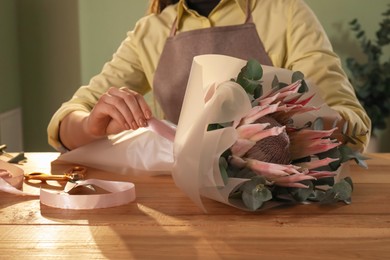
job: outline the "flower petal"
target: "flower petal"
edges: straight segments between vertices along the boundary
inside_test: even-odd
[[[306,185],[298,182],[294,182],[296,183],[275,183],[275,185],[283,187],[301,188],[306,188],[306,189],[310,187]]]
[[[298,146],[291,145],[290,148],[291,155],[291,159],[293,160],[321,153],[327,151],[336,147],[340,145],[342,143],[338,142],[334,142],[328,139],[319,139],[317,140],[312,140],[308,142],[310,143],[304,143]]]
[[[283,127],[274,127],[261,131],[254,135],[249,139],[252,141],[257,142],[265,138],[272,136],[277,136],[281,134],[285,130],[285,126],[281,126]]]
[[[299,182],[305,180],[315,180],[316,178],[310,175],[307,175],[299,173],[300,174],[295,174],[278,178],[273,181],[276,183],[286,183]]]
[[[307,162],[296,164],[297,165],[303,168],[309,169],[310,170],[318,168],[324,166],[328,165],[333,162],[340,160],[337,158],[330,158],[329,157],[319,160],[313,160],[309,162]]]
[[[243,158],[233,155],[229,157],[229,163],[237,167],[242,168],[246,166],[247,164],[247,163]]]
[[[281,93],[277,93],[276,95],[266,98],[261,97],[255,100],[254,102],[257,102],[259,106],[263,106],[272,104],[276,99],[277,101],[277,99],[280,94]]]
[[[242,139],[240,138],[236,140],[236,141],[230,148],[233,155],[241,157],[245,155],[256,143],[256,142],[246,139]]]
[[[268,93],[263,95],[264,98],[267,98],[278,93],[282,93],[288,91],[292,91],[296,93],[297,93],[301,85],[302,80],[299,80],[283,88],[276,90],[275,89],[271,89]]]
[[[238,132],[239,138],[248,139],[249,139],[254,135],[263,130],[271,124],[269,123],[262,123],[264,124],[256,123],[258,124],[253,124],[243,125],[236,128],[237,132]]]
[[[283,176],[287,176],[291,174],[302,174],[297,170],[301,168],[300,167],[292,165],[285,165],[270,163],[265,162],[256,160],[254,159],[244,158],[247,162],[247,167],[253,170],[256,174],[261,175],[265,177],[269,180],[272,180],[279,177]]]
[[[337,172],[327,171],[311,171],[307,174],[314,177],[318,179],[321,178],[333,177],[337,175]]]
[[[277,103],[272,105],[268,105],[263,107],[259,106],[254,107],[248,115],[241,120],[240,125],[250,124],[254,122],[258,119],[266,115],[276,112],[280,103],[279,102]]]
[[[293,142],[296,141],[298,145],[300,142],[304,141],[318,139],[323,138],[330,137],[337,128],[332,128],[334,129],[326,130],[319,130],[307,129],[303,129],[298,131],[294,131],[290,133],[288,133],[291,141]]]

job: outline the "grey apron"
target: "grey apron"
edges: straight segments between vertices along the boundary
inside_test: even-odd
[[[170,35],[167,39],[156,69],[153,85],[155,99],[156,99],[164,113],[166,119],[176,124],[178,122],[193,58],[198,55],[209,54],[218,54],[231,56],[245,60],[256,59],[262,64],[272,66],[272,62],[266,52],[257,32],[255,25],[252,21],[252,17],[250,9],[249,0],[247,0],[246,19],[244,24],[228,26],[214,27],[183,32],[176,36],[176,28],[177,17],[173,23]]]

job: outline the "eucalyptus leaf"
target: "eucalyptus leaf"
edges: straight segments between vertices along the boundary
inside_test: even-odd
[[[219,167],[221,175],[222,178],[225,185],[227,185],[229,177],[227,172],[228,164],[225,158],[224,157],[220,157],[219,160]]]
[[[319,202],[325,199],[325,192],[321,190],[314,190],[310,195],[308,198],[309,201],[318,202]]]
[[[341,163],[343,163],[347,161],[352,159],[355,160],[358,165],[365,168],[369,168],[368,167],[365,161],[370,158],[364,156],[358,152],[353,150],[348,146],[344,145],[340,145],[342,146],[339,146],[340,156],[341,154],[340,160],[341,158]]]
[[[343,161],[341,157],[342,157],[339,147],[338,147],[331,149],[322,153],[317,154],[317,157],[318,155],[319,159],[323,159],[328,157],[331,158],[339,158],[339,160],[331,163],[329,165],[332,171],[336,171],[341,165],[341,164]]]
[[[313,183],[310,181],[302,181],[302,183],[310,187],[306,188],[289,188],[289,192],[296,201],[301,202],[306,201],[313,192]]]
[[[350,205],[352,202],[352,198],[351,197],[345,200],[343,200],[344,203],[348,205]]]
[[[271,85],[273,89],[274,88],[277,87],[279,83],[279,80],[277,76],[275,75],[274,77]]]
[[[263,90],[261,86],[262,85],[258,86],[258,87],[254,89],[253,95],[254,99],[256,99],[262,96],[263,92]]]
[[[319,117],[317,118],[313,121],[313,122],[312,126],[313,130],[323,130],[324,128],[324,122],[323,118]]]
[[[263,70],[261,65],[258,61],[254,59],[249,59],[251,60],[248,60],[246,67],[245,77],[249,79],[257,81],[261,79],[263,76]]]
[[[222,125],[215,123],[217,124],[209,124],[207,128],[207,131],[211,131],[219,129],[224,128]]]
[[[248,94],[252,95],[261,96],[262,94],[262,86],[260,81],[263,76],[263,70],[260,63],[256,60],[252,59],[248,60],[247,64],[243,67],[237,77],[237,83],[241,85]]]
[[[288,84],[283,82],[279,82],[277,86],[273,89],[278,90],[279,90],[284,88],[288,86]]]
[[[351,185],[352,190],[352,192],[354,187],[353,186],[353,182],[351,178],[349,177],[345,177],[344,179],[348,184],[349,182],[350,187]]]
[[[324,185],[328,186],[332,186],[336,183],[335,182],[333,177],[329,177],[325,178],[320,178],[316,180],[313,181],[314,186],[324,186]]]
[[[301,82],[301,86],[298,91],[298,93],[304,93],[308,92],[309,88],[305,80],[302,80]]]
[[[249,168],[245,167],[240,169],[229,165],[228,170],[227,170],[230,177],[246,179],[250,179],[256,176],[258,176]]]
[[[272,190],[272,194],[274,199],[281,201],[290,202],[295,202],[295,200],[289,192],[287,187],[274,186]]]
[[[252,210],[256,210],[260,208],[264,203],[264,202],[268,201],[272,199],[272,194],[271,192],[266,185],[266,181],[263,177],[259,176],[255,176],[250,180],[241,185],[240,189],[242,192],[242,200],[246,207]]]
[[[292,77],[291,81],[294,82],[298,81],[299,80],[303,80],[304,78],[304,74],[300,71],[294,71],[292,75]]]
[[[342,180],[334,185],[332,189],[336,196],[339,200],[347,200],[350,198],[351,198],[352,191],[352,187],[351,186],[345,179]]]
[[[336,192],[333,191],[333,189],[328,189],[325,193],[323,197],[320,201],[321,204],[330,204],[335,203],[339,201],[339,197],[338,199]]]

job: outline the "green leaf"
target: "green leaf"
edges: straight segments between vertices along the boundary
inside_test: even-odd
[[[242,192],[242,200],[246,207],[252,210],[256,210],[260,208],[264,203],[264,202],[268,201],[272,199],[272,195],[271,191],[267,188],[265,178],[264,178],[260,176],[255,176],[249,181],[244,183],[240,188]]]
[[[320,201],[321,204],[330,204],[338,202],[339,200],[336,194],[332,189],[328,189],[325,193],[323,197]]]
[[[335,182],[333,177],[328,177],[326,178],[320,178],[316,180],[313,181],[314,186],[322,186],[326,185],[329,186],[333,186]]]
[[[365,34],[365,32],[364,31],[360,31],[356,36],[358,39],[364,36]]]
[[[219,160],[219,167],[221,174],[221,176],[223,180],[225,185],[227,185],[229,177],[227,172],[228,164],[225,158],[224,157],[220,157]]]
[[[248,94],[252,95],[261,96],[262,94],[262,86],[260,80],[262,78],[263,74],[263,70],[260,63],[257,61],[253,59],[249,60],[248,60],[247,64],[243,67],[237,77],[237,83],[241,85]]]
[[[284,88],[288,86],[288,84],[283,82],[279,82],[277,86],[273,89],[278,90],[279,90]]]
[[[219,129],[224,128],[222,125],[218,124],[209,124],[207,128],[207,131],[211,131]]]
[[[349,205],[350,203],[351,205],[352,201],[351,197],[345,200],[343,200],[345,204]]]
[[[320,130],[320,131],[324,129],[324,122],[323,118],[319,117],[317,118],[313,121],[312,126],[313,130]]]
[[[263,92],[263,90],[261,86],[256,88],[255,87],[253,94],[253,98],[256,99],[262,96]]]
[[[344,179],[334,185],[332,189],[335,193],[336,197],[340,200],[347,200],[351,198],[352,190],[352,188],[349,182],[348,182]]]
[[[305,80],[302,80],[301,85],[301,86],[298,91],[298,93],[304,93],[308,92],[309,88]]]
[[[351,25],[351,26],[357,24],[358,22],[358,20],[357,19],[354,19],[348,23]]]
[[[263,70],[260,63],[256,60],[255,59],[251,59],[247,61],[246,70],[245,76],[246,78],[258,81],[259,80],[263,77]]]
[[[355,160],[356,163],[360,166],[364,168],[368,168],[367,164],[365,161],[370,158],[364,156],[360,153],[357,151],[351,150],[353,149],[348,146],[344,145],[340,145],[338,149],[339,149],[341,157],[340,156],[341,162],[342,163],[343,163],[350,160]]]
[[[299,80],[301,80],[301,85],[298,91],[298,93],[304,93],[308,91],[309,89],[305,80],[304,79],[304,75],[303,73],[299,71],[296,71],[292,73],[292,78],[291,82],[293,83]]]
[[[321,159],[323,159],[328,157],[331,158],[339,158],[339,160],[331,163],[330,162],[329,166],[331,170],[331,171],[335,171],[341,166],[342,160],[341,158],[342,156],[340,151],[338,147],[331,149],[322,153],[316,155]]]
[[[310,181],[304,181],[300,182],[306,185],[310,187],[306,188],[290,188],[288,189],[293,198],[297,201],[300,202],[306,201],[313,192],[313,183]]]
[[[308,200],[312,201],[317,202],[323,201],[325,198],[325,192],[321,190],[314,190],[310,195],[308,198]]]
[[[290,202],[295,202],[295,200],[289,192],[287,187],[273,186],[272,189],[272,195],[275,200],[287,202],[292,203]]]
[[[299,71],[295,71],[294,73],[293,71],[292,78],[291,82],[293,83],[299,80],[303,80],[304,79],[304,75],[303,73]]]
[[[332,188],[327,190],[324,197],[320,202],[324,204],[334,203],[339,201],[343,201],[347,204],[351,204],[351,196],[353,189],[351,184],[351,179],[346,178],[335,184]]]
[[[349,177],[345,177],[344,180],[348,183],[349,183],[352,189],[352,192],[354,187],[353,186],[353,182],[351,178]]]
[[[275,75],[274,77],[271,85],[273,89],[274,88],[277,87],[279,84],[279,80],[277,76]]]

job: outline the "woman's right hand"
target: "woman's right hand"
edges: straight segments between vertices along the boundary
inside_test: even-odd
[[[71,150],[111,134],[115,134],[131,129],[135,130],[141,127],[147,126],[147,122],[152,116],[151,110],[144,99],[142,95],[125,87],[119,88],[112,87],[100,97],[98,101],[90,113],[82,111],[74,111],[67,115],[61,122],[59,131],[60,139],[64,146]]]
[[[143,96],[136,92],[125,87],[119,88],[112,87],[100,97],[97,103],[90,113],[85,122],[84,129],[93,136],[103,136],[120,133],[122,131],[131,129],[135,130],[141,127],[147,127],[147,120],[152,117],[151,111]]]

